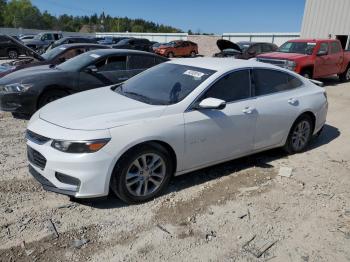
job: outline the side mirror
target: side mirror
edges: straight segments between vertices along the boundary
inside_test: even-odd
[[[318,56],[323,56],[328,54],[329,53],[325,50],[322,50],[318,52],[317,55]]]
[[[221,110],[225,108],[226,106],[226,102],[224,100],[213,98],[206,98],[200,102],[196,108],[199,109],[214,109]]]
[[[98,72],[98,70],[96,66],[95,65],[91,65],[87,67],[86,67],[84,71],[87,73],[94,73]]]

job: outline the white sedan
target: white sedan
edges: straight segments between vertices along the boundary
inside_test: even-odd
[[[283,147],[290,153],[303,152],[314,134],[320,133],[325,122],[328,108],[327,97],[325,90],[306,79],[288,70],[254,61],[216,58],[176,59],[157,66],[121,84],[97,89],[66,97],[49,104],[36,113],[30,120],[27,132],[28,155],[30,166],[30,173],[43,185],[44,189],[80,198],[88,198],[108,195],[110,189],[126,202],[135,203],[149,200],[160,194],[167,186],[171,177],[219,163],[276,147]]]

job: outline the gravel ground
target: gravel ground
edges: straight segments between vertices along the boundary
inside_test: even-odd
[[[103,199],[72,202],[67,197],[43,191],[36,181],[28,175],[24,134],[27,122],[23,120],[13,119],[10,114],[0,112],[0,261],[199,261],[350,261],[350,148],[349,144],[350,134],[350,84],[340,84],[334,80],[328,80],[327,87],[330,105],[327,125],[319,138],[315,139],[306,153],[288,156],[278,149],[233,161],[173,179],[172,183],[167,193],[153,201],[140,205],[127,206],[113,196]],[[282,177],[277,174],[282,166],[293,168],[292,177]]]

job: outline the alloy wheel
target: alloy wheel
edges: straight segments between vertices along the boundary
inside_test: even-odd
[[[305,120],[304,120],[299,123],[298,123],[293,132],[292,137],[292,145],[295,151],[297,151],[301,150],[307,145],[310,135],[311,131],[311,127],[309,122]]]
[[[145,153],[135,159],[130,165],[127,172],[125,179],[126,186],[129,193],[135,196],[146,196],[151,194],[157,190],[161,185],[166,175],[166,167],[165,162],[163,158],[157,154],[153,153]]]
[[[350,66],[347,70],[345,77],[346,81],[349,81],[350,79]]]
[[[16,51],[11,50],[11,51],[8,52],[8,55],[10,59],[16,59],[18,56]]]

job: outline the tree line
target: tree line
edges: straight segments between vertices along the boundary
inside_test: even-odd
[[[12,0],[8,1],[4,0],[0,0],[0,27],[28,28],[33,29],[53,30],[77,32],[81,31],[86,32],[132,32],[175,33],[182,32],[181,30],[173,27],[148,21],[141,19],[131,19],[127,17],[112,17],[103,13],[99,15],[95,14],[88,16],[74,16],[65,14],[58,16],[53,16],[47,11],[42,12],[28,0]]]

